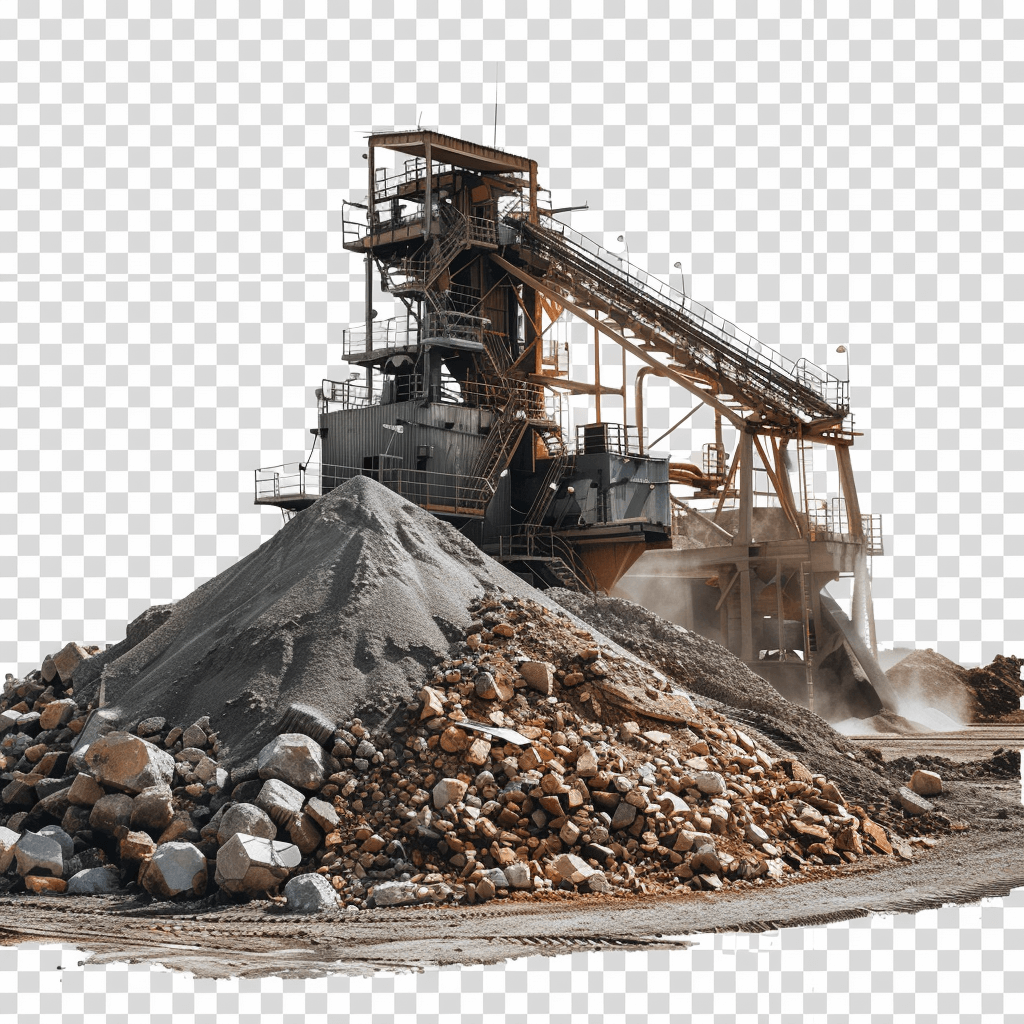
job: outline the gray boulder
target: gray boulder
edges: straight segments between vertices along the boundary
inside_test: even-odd
[[[711,796],[724,796],[727,791],[727,787],[723,777],[719,772],[706,771],[695,773],[694,777],[697,789],[703,794]]]
[[[20,838],[19,834],[11,829],[0,825],[0,873],[7,871],[13,861],[15,854],[15,848]]]
[[[63,874],[63,854],[60,843],[50,837],[27,831],[20,837],[14,850],[18,873],[23,876],[31,874],[48,874],[59,879]]]
[[[312,738],[299,733],[288,733],[277,736],[261,750],[257,758],[259,777],[266,780],[278,779],[297,789],[310,791],[319,789],[330,774],[339,770],[340,766],[334,757],[328,753]]]
[[[56,825],[48,825],[38,830],[38,834],[47,836],[60,844],[63,858],[66,860],[70,858],[74,855],[74,841],[70,835],[62,828]]]
[[[896,794],[896,800],[907,814],[914,816],[934,811],[934,805],[928,800],[906,787],[900,787]]]
[[[215,881],[228,892],[244,895],[256,895],[275,892],[301,860],[301,854],[298,848],[292,844],[236,832],[217,853]]]
[[[237,833],[273,840],[277,835],[277,826],[266,812],[258,806],[248,803],[238,803],[232,805],[223,812],[217,831],[217,840],[222,846]]]
[[[193,844],[185,842],[170,842],[159,845],[150,859],[142,862],[137,880],[150,894],[167,899],[182,893],[192,893],[200,897],[205,893],[208,880],[208,870],[206,858]]]
[[[339,902],[338,895],[331,884],[324,875],[313,873],[291,878],[285,885],[283,893],[287,900],[288,909],[294,913],[309,914],[336,909]]]
[[[117,871],[113,866],[104,866],[82,869],[68,879],[67,893],[81,895],[104,894],[117,892],[121,888]]]
[[[277,779],[270,779],[264,785],[254,801],[255,805],[264,810],[278,826],[286,826],[294,817],[300,813],[305,799],[302,793],[285,782]]]
[[[531,887],[532,883],[530,870],[528,865],[520,861],[516,861],[503,869],[509,885],[514,889],[527,889]]]
[[[406,881],[387,881],[376,884],[373,888],[373,897],[376,907],[398,906],[422,902],[431,898],[430,890],[425,886]]]

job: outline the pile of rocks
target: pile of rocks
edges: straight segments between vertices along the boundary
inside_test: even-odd
[[[473,624],[412,702],[401,705],[371,731],[358,718],[337,724],[311,709],[293,708],[255,761],[228,769],[218,763],[219,739],[206,718],[183,729],[156,717],[96,737],[93,725],[73,753],[71,746],[87,712],[35,681],[8,681],[4,752],[6,772],[0,799],[0,872],[15,872],[31,890],[94,892],[135,882],[156,897],[194,898],[217,889],[236,898],[284,893],[290,906],[309,909],[532,897],[575,891],[610,895],[757,885],[798,872],[828,871],[867,855],[889,855],[898,841],[826,778],[673,690],[666,677],[643,661],[604,649],[577,622],[526,599],[499,593],[472,606]]]

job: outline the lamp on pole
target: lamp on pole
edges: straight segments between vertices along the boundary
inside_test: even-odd
[[[845,354],[846,364],[846,374],[845,381],[849,384],[850,374],[849,351],[845,345],[839,345],[836,349],[837,354]]]
[[[629,263],[630,255],[628,245],[623,234],[617,235],[617,242],[623,244],[625,250],[626,256],[626,262]]]
[[[672,266],[679,271],[681,280],[681,287],[682,293],[685,299],[686,294],[685,281],[685,277],[683,273],[681,261],[677,261]]]

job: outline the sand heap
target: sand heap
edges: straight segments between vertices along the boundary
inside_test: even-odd
[[[70,646],[25,680],[7,679],[0,711],[0,866],[10,884],[55,891],[140,885],[155,896],[193,898],[215,890],[233,897],[275,893],[283,883],[290,906],[299,899],[292,883],[309,882],[304,895],[357,907],[446,899],[473,901],[516,893],[665,891],[753,884],[908,848],[881,824],[897,829],[910,798],[916,833],[951,823],[901,790],[820,719],[790,705],[723,649],[624,602],[600,602],[559,593],[621,640],[622,646],[507,572],[451,528],[369,480],[357,478],[308,509],[262,547],[170,609],[152,610],[133,624],[124,644],[102,655]],[[111,703],[85,720],[99,683]]]
[[[967,670],[931,649],[915,651],[890,668],[886,674],[904,700],[926,707],[933,707],[964,723],[1015,720],[1024,720],[1020,710],[1020,702],[1024,689],[1020,676],[1022,662],[1019,658],[998,656],[988,667]]]

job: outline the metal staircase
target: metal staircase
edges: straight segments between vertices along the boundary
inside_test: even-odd
[[[524,520],[524,525],[539,526],[548,512],[561,479],[572,472],[576,458],[562,445],[560,450],[548,460],[548,466],[540,487]]]

